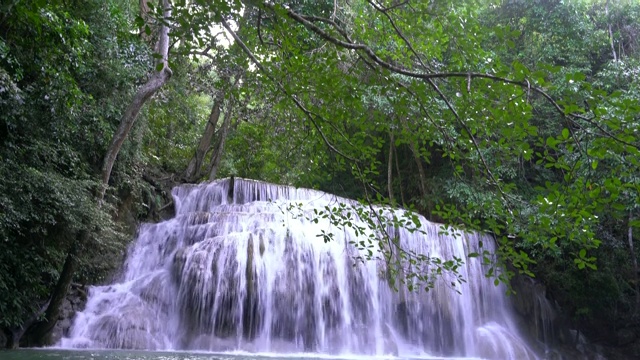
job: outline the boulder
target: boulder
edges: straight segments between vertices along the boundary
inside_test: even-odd
[[[52,330],[49,340],[51,344],[57,343],[64,337],[69,335],[69,331],[73,323],[76,312],[84,310],[87,300],[87,291],[85,286],[80,284],[72,284],[71,288],[61,307],[60,315],[56,324]]]

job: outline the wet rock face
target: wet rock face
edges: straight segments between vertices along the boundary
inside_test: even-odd
[[[87,290],[83,285],[73,284],[61,308],[60,315],[56,324],[51,333],[50,338],[51,344],[57,343],[63,337],[69,335],[69,331],[76,313],[80,311],[84,310],[87,300]],[[2,348],[2,333],[0,333],[0,348]]]
[[[516,276],[512,281],[512,286],[516,293],[511,299],[512,305],[520,317],[522,328],[527,331],[531,338],[536,339],[539,353],[544,353],[547,359],[595,359],[599,360],[608,359],[640,359],[640,325],[622,327],[614,331],[607,332],[611,325],[602,323],[598,326],[582,324],[580,333],[573,328],[572,323],[557,303],[553,303],[547,298],[546,289],[543,284],[534,279],[523,276]],[[589,336],[585,336],[584,332],[593,335],[593,339],[598,338],[595,342]],[[634,324],[633,320],[626,323]]]
[[[152,322],[146,321],[140,321],[140,318],[146,315],[145,311],[133,306],[128,313],[124,313],[120,316],[105,316],[93,326],[100,329],[94,332],[103,336],[95,339],[105,348],[139,350],[156,350],[158,345],[149,334],[158,333],[158,326]]]
[[[570,335],[570,330],[569,323],[556,306],[547,298],[547,294],[545,286],[538,281],[526,276],[517,275],[512,280],[511,284],[516,294],[511,297],[511,302],[522,321],[521,322],[531,338],[535,339],[539,346],[541,351],[547,351],[551,348],[560,344],[567,344],[575,342],[575,337]]]
[[[248,241],[247,252],[247,262],[245,267],[246,287],[246,294],[243,305],[243,310],[244,308],[242,319],[243,337],[250,341],[254,340],[262,324],[259,295],[259,290],[257,286],[257,273],[255,269],[255,254],[253,237],[250,236]],[[263,247],[262,236],[259,237],[262,248]],[[264,251],[262,251],[261,256]]]

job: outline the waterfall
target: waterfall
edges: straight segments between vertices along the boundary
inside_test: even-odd
[[[116,284],[91,287],[85,310],[77,314],[68,336],[58,346],[74,348],[114,348],[160,350],[234,351],[292,353],[308,352],[334,354],[474,357],[502,359],[534,359],[535,355],[520,338],[503,285],[495,286],[492,279],[487,279],[480,259],[467,257],[472,252],[493,251],[493,239],[473,233],[443,234],[441,226],[401,210],[361,206],[357,202],[321,192],[235,178],[198,185],[183,185],[173,189],[176,217],[160,223],[142,225],[128,253],[122,277]],[[391,241],[414,257],[461,259],[464,263],[456,270],[465,281],[452,284],[451,274],[443,274],[427,292],[422,289],[411,291],[397,281],[395,290],[388,279],[402,279],[401,272],[426,274],[435,267],[401,257]],[[390,223],[376,229],[357,215],[357,209],[368,209],[376,219],[407,219],[408,226],[395,226]],[[330,208],[346,217],[331,219]],[[387,265],[391,258],[396,267],[394,273]],[[409,283],[417,287],[422,283],[410,278]]]

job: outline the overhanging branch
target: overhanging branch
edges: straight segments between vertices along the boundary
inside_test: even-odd
[[[376,64],[381,67],[394,73],[404,75],[413,78],[426,80],[430,82],[434,79],[457,78],[465,78],[468,82],[472,79],[487,79],[492,81],[515,85],[519,87],[527,89],[527,92],[533,92],[537,93],[547,100],[563,118],[574,120],[578,119],[585,121],[595,127],[604,135],[620,143],[640,150],[640,145],[623,140],[610,132],[601,125],[596,122],[596,118],[574,113],[567,114],[564,110],[544,89],[531,85],[530,81],[526,80],[514,80],[486,73],[468,72],[419,72],[410,70],[393,64],[384,60],[375,53],[368,45],[356,42],[350,39],[347,33],[331,19],[315,16],[308,16],[302,15],[290,9],[281,9],[286,13],[288,17],[304,26],[308,29],[322,38],[338,47],[357,51],[361,51]],[[314,23],[320,22],[330,25],[332,29],[340,33],[345,40],[340,40]],[[261,6],[268,9],[275,10],[276,6],[272,4],[262,3]],[[389,9],[381,9],[376,6],[379,11],[385,12]]]
[[[234,32],[226,21],[222,20],[223,27],[227,30],[242,49],[261,72],[265,74],[283,93],[289,97],[300,110],[304,113],[307,118],[317,130],[326,146],[332,151],[350,161],[356,162],[356,159],[345,154],[335,147],[328,139],[315,120],[313,113],[304,106],[295,95],[289,93],[285,88],[280,81],[276,80],[255,56],[238,35]]]

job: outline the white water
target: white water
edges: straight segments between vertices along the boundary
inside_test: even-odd
[[[111,285],[92,288],[85,311],[77,314],[69,338],[63,338],[59,346],[73,348],[111,348],[161,350],[232,351],[263,353],[312,353],[349,355],[419,357],[440,356],[509,359],[536,358],[517,333],[503,287],[486,278],[479,260],[467,257],[468,253],[492,249],[492,239],[468,233],[457,237],[439,234],[440,226],[419,217],[420,231],[411,232],[404,228],[387,227],[386,232],[398,237],[400,246],[407,251],[447,259],[460,258],[466,263],[457,270],[467,282],[455,286],[461,294],[452,290],[451,279],[445,275],[429,292],[420,291],[408,292],[405,286],[394,292],[389,285],[386,262],[382,260],[358,262],[354,259],[367,253],[349,244],[366,239],[366,235],[357,237],[353,227],[337,227],[314,213],[344,203],[350,209],[355,202],[317,191],[275,185],[244,179],[226,180],[206,184],[181,186],[173,190],[176,218],[156,224],[145,224],[139,230],[139,236],[129,252],[122,281]],[[318,235],[323,232],[332,234],[333,240],[326,243]],[[401,216],[402,212],[384,209],[383,216]],[[365,232],[383,240],[382,234],[370,229]],[[379,255],[379,244],[374,243],[373,256]],[[351,224],[366,227],[365,223],[354,219]],[[412,271],[424,271],[429,269],[413,266]]]

